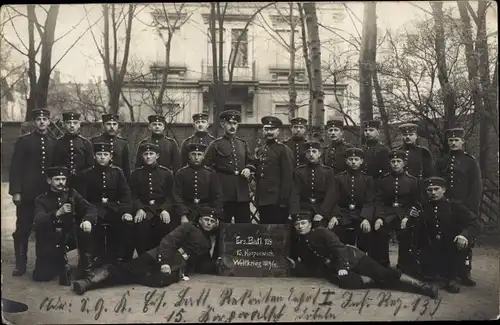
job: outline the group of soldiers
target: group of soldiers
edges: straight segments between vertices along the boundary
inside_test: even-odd
[[[130,167],[128,140],[118,135],[119,121],[116,114],[102,115],[104,133],[89,140],[79,134],[80,113],[63,112],[65,134],[57,140],[48,133],[50,113],[46,108],[33,111],[34,131],[18,138],[11,163],[9,191],[17,208],[16,230],[13,235],[16,260],[13,276],[21,276],[26,272],[28,240],[33,228],[35,233],[36,257],[33,280],[48,281],[58,276],[61,284],[69,285],[69,267],[66,253],[76,247],[79,256],[76,279],[75,292],[81,293],[112,275],[121,281],[134,281],[153,286],[167,285],[178,280],[185,270],[186,262],[201,259],[202,263],[195,263],[194,270],[213,273],[216,265],[218,240],[216,230],[219,222],[251,223],[249,180],[255,179],[255,203],[261,224],[292,224],[293,247],[290,262],[294,265],[313,259],[306,264],[334,265],[337,283],[346,283],[351,274],[369,274],[383,282],[400,278],[402,273],[443,278],[448,292],[458,292],[457,279],[467,286],[476,285],[470,276],[473,241],[479,233],[477,217],[481,195],[481,175],[476,159],[464,150],[463,129],[455,128],[446,131],[450,152],[435,162],[429,150],[417,144],[417,125],[405,123],[399,127],[404,145],[392,150],[379,141],[380,121],[365,121],[364,126],[365,145],[357,148],[344,140],[343,120],[329,120],[325,126],[331,143],[323,149],[319,142],[306,141],[307,120],[299,117],[291,119],[291,138],[282,143],[278,139],[282,121],[273,115],[261,118],[264,141],[254,151],[237,134],[242,115],[236,111],[225,111],[219,114],[224,135],[216,139],[208,133],[208,114],[193,114],[194,134],[183,141],[179,147],[174,139],[164,135],[166,124],[163,115],[148,116],[150,136],[139,143],[133,172]],[[390,268],[389,240],[394,233],[399,241],[397,272]],[[135,250],[139,258],[133,259]]]

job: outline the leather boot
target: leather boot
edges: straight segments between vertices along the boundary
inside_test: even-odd
[[[420,294],[435,299],[439,298],[439,292],[437,288],[433,285],[429,283],[421,281],[405,274],[403,274],[400,279],[397,285],[398,288],[403,290],[409,292]]]
[[[106,266],[95,271],[93,275],[87,278],[82,280],[78,280],[73,282],[73,291],[78,295],[83,295],[86,291],[91,290],[98,284],[104,281],[109,278],[111,274]]]
[[[19,240],[14,240],[15,257],[16,261],[15,263],[15,267],[12,273],[13,276],[20,276],[24,275],[26,271],[27,257],[27,249],[28,243],[22,243],[21,244]]]
[[[450,293],[458,293],[460,292],[460,288],[456,281],[452,280],[449,280],[444,284],[443,289]]]
[[[76,279],[83,279],[87,277],[91,276],[91,273],[94,268],[94,259],[92,254],[90,253],[86,253],[79,251],[79,258],[76,275],[75,276]]]

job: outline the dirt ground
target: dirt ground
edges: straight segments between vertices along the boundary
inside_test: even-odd
[[[461,293],[453,295],[443,291],[439,300],[434,300],[418,295],[393,291],[371,290],[348,291],[340,289],[324,280],[284,278],[243,278],[196,275],[186,281],[158,290],[140,286],[123,286],[91,291],[80,297],[72,293],[69,287],[59,286],[56,280],[43,284],[35,283],[30,279],[33,268],[34,242],[30,243],[28,272],[22,277],[11,277],[14,261],[11,235],[15,224],[15,210],[5,184],[2,184],[1,201],[2,205],[1,228],[2,267],[3,279],[2,297],[26,303],[29,308],[27,312],[16,314],[5,314],[5,318],[18,324],[128,323],[205,322],[329,321],[442,320],[474,320],[495,319],[499,313],[499,248],[488,246],[476,247],[474,251],[473,276],[478,284],[473,288],[462,287]],[[71,265],[76,265],[76,252],[70,252]],[[396,250],[392,247],[391,260],[396,258]]]

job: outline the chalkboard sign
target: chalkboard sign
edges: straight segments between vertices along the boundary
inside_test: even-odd
[[[287,259],[290,249],[290,229],[288,225],[276,224],[222,224],[220,228],[220,238],[219,255],[222,259],[222,263],[219,267],[219,275],[230,276],[253,277],[287,277],[290,273],[290,264]]]

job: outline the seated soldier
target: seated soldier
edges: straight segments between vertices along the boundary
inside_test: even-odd
[[[76,176],[78,176],[79,192],[91,203],[97,207],[98,214],[97,227],[93,230],[94,248],[94,256],[98,258],[102,263],[111,262],[119,258],[129,260],[133,257],[133,224],[131,192],[125,176],[121,168],[111,164],[113,156],[111,152],[113,146],[109,143],[94,143],[93,148],[95,160],[95,165]]]
[[[139,148],[140,156],[144,161],[144,165],[134,170],[131,175],[130,184],[133,202],[133,210],[136,211],[134,221],[136,224],[136,250],[139,255],[158,245],[162,238],[172,229],[170,226],[171,218],[169,212],[172,208],[173,174],[171,170],[163,166],[158,164],[160,149],[159,145],[148,143],[142,143]]]
[[[360,250],[353,246],[343,244],[335,234],[323,227],[313,227],[310,212],[294,214],[294,227],[298,234],[298,240],[292,244],[292,255],[289,259],[292,265],[293,274],[300,277],[322,277],[344,289],[381,288],[410,292],[428,296],[434,299],[438,297],[438,290],[433,286],[403,274],[398,270],[384,267]],[[369,277],[371,281],[365,282],[361,276]]]
[[[131,261],[126,263],[119,262],[110,266],[96,270],[95,274],[86,279],[73,282],[73,291],[80,296],[105,281],[110,284],[131,284],[135,283],[151,287],[165,287],[181,280],[186,269],[196,267],[197,263],[208,261],[213,247],[210,238],[218,232],[219,221],[212,208],[199,208],[199,217],[191,222],[182,224],[163,238],[158,246],[140,255]]]
[[[467,272],[466,260],[476,238],[480,233],[480,225],[471,212],[460,202],[445,198],[446,182],[442,177],[430,177],[423,182],[429,201],[424,203],[418,226],[418,236],[419,260],[425,277],[433,278],[437,277],[445,280],[444,289],[451,293],[458,293],[460,289],[455,281],[455,277],[460,277]],[[464,281],[466,285],[470,284]]]
[[[180,216],[180,220],[172,220],[176,226],[181,222],[183,223],[192,221],[194,217],[198,214],[197,209],[201,207],[213,207],[219,216],[222,212],[222,192],[216,172],[207,167],[203,163],[204,157],[204,153],[207,147],[203,144],[194,143],[186,144],[186,148],[188,159],[188,164],[179,170],[174,177],[174,187],[173,198],[177,216]]]
[[[92,269],[92,257],[90,250],[92,241],[90,234],[97,218],[96,208],[82,197],[76,190],[66,188],[66,184],[70,171],[65,167],[51,167],[46,169],[47,178],[50,188],[47,192],[39,195],[35,200],[34,228],[36,233],[37,243],[37,257],[33,277],[34,281],[43,282],[52,280],[55,276],[60,275],[60,284],[69,285],[69,267],[66,252],[77,247],[79,257],[77,279],[86,276]]]

